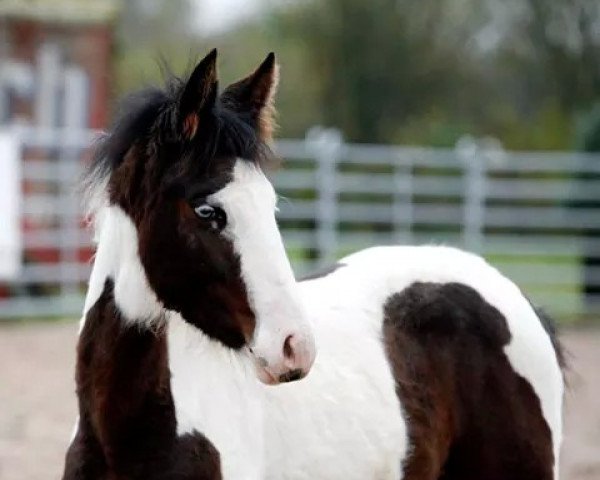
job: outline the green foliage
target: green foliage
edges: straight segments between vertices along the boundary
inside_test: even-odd
[[[475,128],[470,124],[453,120],[447,117],[447,112],[438,109],[421,115],[409,118],[399,126],[397,132],[393,135],[392,140],[394,143],[416,145],[427,145],[435,147],[453,147],[462,136],[474,132]]]
[[[192,61],[198,58],[198,52],[207,51],[194,36],[190,23],[192,8],[189,0],[127,0],[123,5],[123,11],[117,26],[117,45],[115,59],[115,97],[119,98],[127,93],[144,86],[161,84],[167,73],[166,68],[178,73],[189,70]]]
[[[557,101],[549,100],[535,111],[526,116],[521,114],[516,110],[508,105],[504,105],[489,109],[493,135],[502,140],[505,148],[515,150],[568,150],[572,145],[573,128],[571,120],[572,116],[561,109]]]
[[[596,104],[582,120],[579,127],[579,132],[578,145],[581,150],[588,152],[600,152],[600,102]]]
[[[325,123],[342,129],[347,140],[368,142],[390,141],[400,123],[408,117],[435,103],[444,103],[461,76],[459,69],[452,66],[461,64],[454,40],[440,41],[436,31],[426,27],[439,23],[449,2],[443,1],[438,2],[443,8],[393,0],[330,0],[305,2],[293,9],[280,13],[281,22],[286,25],[285,36],[305,45],[309,52],[307,70],[303,78],[315,76],[319,79],[320,114],[316,115]]]

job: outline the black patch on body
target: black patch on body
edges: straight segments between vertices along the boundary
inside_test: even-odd
[[[338,270],[338,269],[346,266],[346,264],[339,262],[335,262],[337,263],[332,264],[314,272],[309,273],[305,275],[300,276],[298,279],[299,282],[312,280],[316,279],[323,278]]]
[[[406,414],[412,451],[404,465],[404,480],[480,480],[528,479],[549,480],[553,478],[553,455],[551,433],[542,414],[540,402],[530,384],[513,370],[502,349],[511,339],[505,318],[497,309],[486,302],[475,289],[459,283],[425,283],[419,282],[390,297],[385,305],[383,331],[386,348],[396,382],[396,391]]]
[[[196,432],[177,437],[175,410],[171,392],[166,335],[164,331],[154,332],[135,325],[125,325],[114,301],[112,280],[107,280],[102,295],[88,313],[78,344],[76,379],[80,415],[78,431],[67,453],[63,480],[99,479],[180,479],[221,480],[219,453],[201,433]]]

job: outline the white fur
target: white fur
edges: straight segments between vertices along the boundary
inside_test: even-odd
[[[335,275],[339,283],[325,279],[302,283],[300,287],[313,322],[318,354],[310,374],[303,381],[272,388],[265,387],[266,463],[270,467],[265,479],[388,480],[401,478],[401,464],[407,453],[408,443],[405,421],[395,391],[395,385],[381,341],[381,305],[359,301],[364,298],[359,288],[349,288],[342,276]]]
[[[97,300],[102,293],[106,279],[110,277],[114,280],[114,291],[115,301],[120,311],[129,322],[155,322],[163,317],[164,309],[149,284],[138,254],[138,238],[135,226],[129,216],[119,206],[111,205],[103,208],[99,213],[102,217],[100,230],[97,234],[98,244],[84,307],[84,316]]]
[[[169,349],[169,363],[172,374],[171,383],[178,424],[178,435],[199,431],[208,438],[220,453],[223,479],[257,480],[263,478],[263,409],[260,388],[250,359],[242,352],[236,352],[210,339],[199,330],[185,323],[179,315],[172,314],[169,319],[168,341]]]

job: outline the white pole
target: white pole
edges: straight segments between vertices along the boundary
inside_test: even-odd
[[[45,43],[40,46],[37,57],[37,83],[35,105],[35,122],[38,127],[55,127],[58,116],[58,102],[60,82],[60,64],[61,60],[60,50],[57,45],[49,43]]]
[[[60,234],[61,238],[60,257],[61,273],[61,293],[66,296],[74,296],[78,294],[78,254],[80,230],[79,225],[79,204],[75,191],[76,182],[79,177],[79,161],[81,149],[61,141],[60,156],[58,164],[59,172],[60,189],[59,196],[61,208]],[[63,91],[62,122],[65,128],[63,132],[83,132],[87,125],[89,94],[89,84],[86,74],[81,68],[74,66],[67,66],[63,75]]]
[[[16,133],[9,129],[2,129],[0,133],[0,167],[2,171],[0,178],[0,275],[0,279],[7,280],[14,279],[20,273],[22,262],[21,205],[22,201],[21,178],[20,145]]]

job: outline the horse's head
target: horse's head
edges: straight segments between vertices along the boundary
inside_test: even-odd
[[[153,301],[162,308],[178,312],[189,323],[232,349],[247,348],[254,359],[260,380],[272,384],[301,378],[309,371],[315,356],[314,341],[275,219],[276,195],[262,168],[272,155],[269,148],[273,96],[276,89],[278,70],[272,53],[254,73],[219,93],[216,74],[216,50],[212,52],[197,65],[187,82],[177,82],[163,90],[151,90],[133,97],[133,102],[104,141],[96,166],[107,185],[109,209],[129,225],[130,234],[125,241],[123,232],[115,242],[131,241],[136,259],[121,259],[115,282],[115,301],[127,317],[149,316],[148,307]],[[153,299],[135,299],[137,286],[125,279],[119,288],[119,278],[132,279],[131,270],[151,291]],[[109,219],[100,228],[100,248],[104,240],[102,230],[110,230]]]

